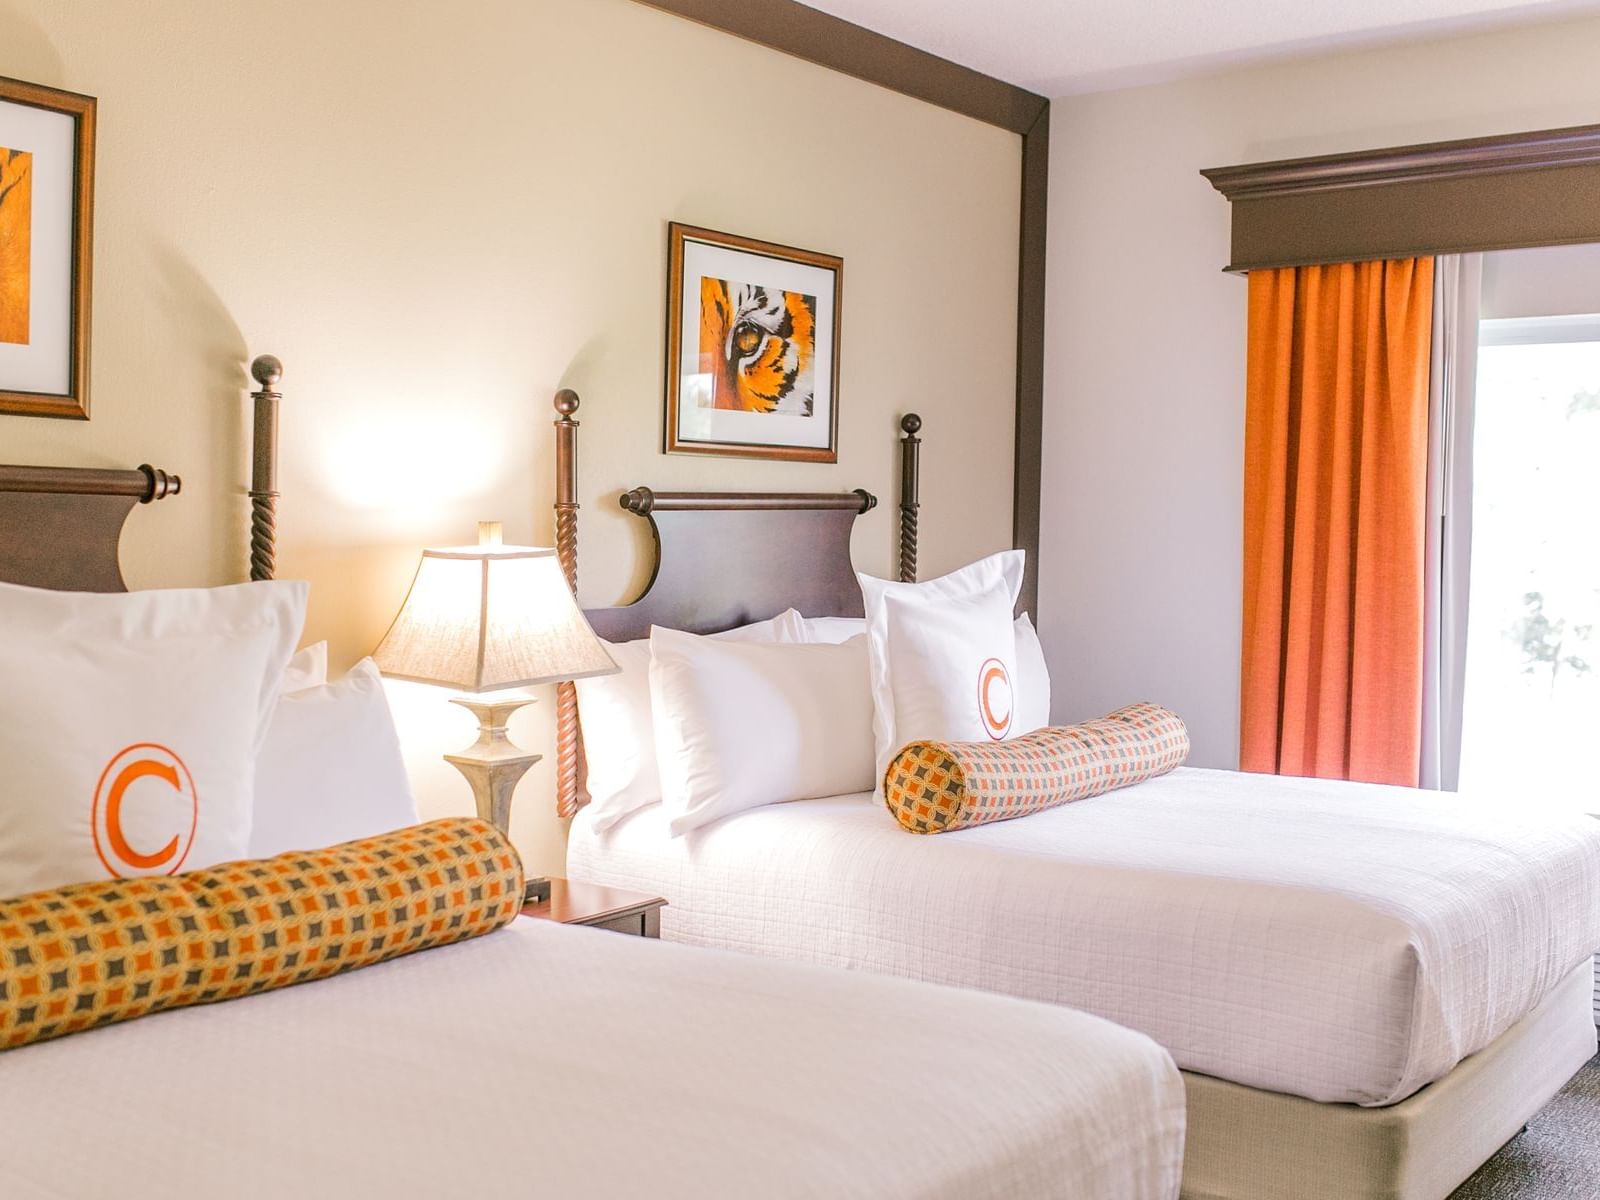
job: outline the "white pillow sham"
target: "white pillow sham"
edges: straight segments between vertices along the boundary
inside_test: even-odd
[[[575,683],[582,732],[589,799],[586,816],[598,831],[609,828],[633,811],[659,801],[663,793],[657,761],[650,692],[650,638],[621,643],[604,643],[620,670],[617,674],[580,680]],[[799,642],[803,640],[802,617],[792,608],[773,618],[713,635],[711,639],[729,642]]]
[[[1017,721],[1012,737],[1049,726],[1051,717],[1051,685],[1048,667],[1039,638],[1028,614],[1023,612],[1013,623],[1017,657]],[[835,617],[804,618],[805,640],[810,642],[839,643],[865,633],[867,624],[865,618]]]
[[[249,857],[264,858],[291,850],[315,849],[415,825],[418,817],[382,680],[370,657],[355,665],[341,680],[286,693],[278,701],[265,742],[256,763],[254,821],[249,840]]]
[[[743,810],[787,801],[864,791],[872,786],[873,748],[865,637],[838,644],[748,644],[721,642],[659,627],[652,631],[650,681],[663,809],[674,837]]]
[[[178,873],[246,856],[251,828],[254,766],[303,624],[308,589],[304,583],[265,582],[210,589],[180,589],[103,595],[0,586],[0,763],[7,764],[0,820],[0,895],[8,896],[94,879]]]
[[[1016,737],[1051,725],[1051,684],[1048,667],[1039,637],[1028,614],[1024,613],[1013,622],[1017,659],[1017,717],[1011,736]]]
[[[859,576],[865,603],[876,748],[874,787],[881,794],[883,774],[894,755],[909,742],[921,739],[957,741],[1005,740],[1017,732],[1017,655],[1013,613],[1022,582],[1024,554],[1014,549],[994,555],[935,580],[912,584]]]
[[[325,640],[303,648],[294,654],[285,670],[281,694],[285,696],[296,692],[326,684],[328,672],[328,645]]]

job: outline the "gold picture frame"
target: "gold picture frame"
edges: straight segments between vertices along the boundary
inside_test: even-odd
[[[88,420],[89,414],[89,360],[92,284],[94,160],[96,98],[0,76],[0,414]]]
[[[843,258],[673,222],[669,226],[666,392],[663,452],[820,463],[837,463],[840,339],[843,280]]]

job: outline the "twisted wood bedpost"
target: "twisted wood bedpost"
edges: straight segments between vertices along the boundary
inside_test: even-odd
[[[575,438],[579,422],[573,418],[580,405],[580,397],[571,389],[561,389],[554,397],[556,441],[555,537],[558,557],[569,587],[576,598],[577,572],[577,519],[579,506],[575,497]],[[557,684],[557,735],[556,784],[557,814],[564,818],[574,816],[578,808],[578,712],[574,685],[570,681]]]
[[[922,427],[922,419],[916,413],[906,413],[901,420],[902,437],[899,561],[899,579],[903,582],[917,582],[920,437],[916,436]]]
[[[257,581],[274,579],[276,566],[276,531],[278,415],[281,393],[274,388],[284,374],[280,359],[270,355],[261,355],[251,363],[251,375],[261,387],[253,393],[254,415],[252,484],[249,493],[251,503],[250,580]]]

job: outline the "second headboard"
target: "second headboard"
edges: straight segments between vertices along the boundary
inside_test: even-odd
[[[861,617],[862,596],[850,554],[853,521],[878,503],[865,489],[839,493],[658,492],[638,486],[620,496],[621,506],[649,522],[655,560],[649,581],[638,599],[626,605],[584,610],[598,635],[616,643],[647,637],[653,625],[707,635],[770,618],[792,607],[808,617]],[[576,414],[581,403],[575,392],[566,389],[556,394],[556,537],[558,553],[570,586],[577,591]],[[899,578],[915,582],[917,569],[919,459],[921,418],[909,413],[901,419]],[[583,803],[580,732],[574,685],[561,684],[557,694],[557,803],[560,816],[572,816]]]

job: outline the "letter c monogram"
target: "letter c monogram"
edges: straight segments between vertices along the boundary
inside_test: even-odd
[[[984,661],[979,673],[978,700],[979,714],[986,734],[993,740],[1003,740],[1011,728],[1014,704],[1012,684],[1008,670],[997,658]]]
[[[141,874],[176,874],[189,851],[197,824],[198,798],[188,768],[173,751],[154,743],[136,743],[119,752],[104,769],[97,785],[91,815],[96,853],[110,874],[117,878]],[[124,806],[129,791],[139,780],[158,780],[174,793],[173,802],[160,805],[159,813],[178,829],[160,849],[143,853],[130,842],[124,827]]]

